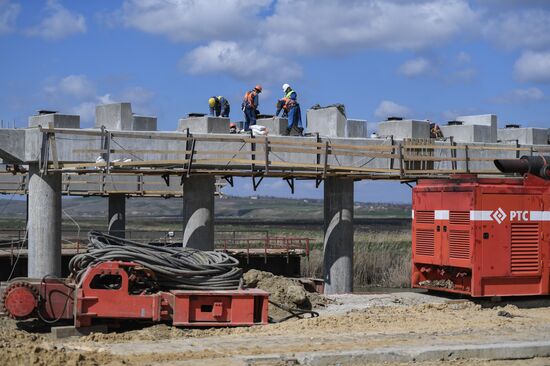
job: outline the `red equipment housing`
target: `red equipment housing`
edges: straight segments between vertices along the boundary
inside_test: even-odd
[[[412,259],[412,286],[434,290],[467,294],[475,297],[496,296],[544,295],[550,293],[549,253],[550,249],[550,181],[529,174],[521,178],[478,178],[473,175],[457,175],[447,179],[434,179],[420,180],[413,190]]]
[[[144,284],[154,276],[151,271],[132,262],[110,261],[89,268],[84,275],[78,287],[72,280],[42,279],[17,279],[10,282],[3,294],[3,310],[10,316],[17,319],[41,318],[47,321],[66,319],[73,319],[76,327],[90,326],[95,320],[107,323],[125,319],[145,320],[157,322],[169,322],[176,326],[248,326],[268,323],[268,301],[269,293],[258,289],[220,290],[177,290],[152,292]]]

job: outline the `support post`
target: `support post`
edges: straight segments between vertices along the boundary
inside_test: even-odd
[[[125,211],[126,205],[126,198],[124,194],[109,194],[108,199],[108,227],[109,235],[118,236],[116,237],[125,238],[125,224],[126,216]]]
[[[61,193],[61,173],[57,172],[46,174],[41,174],[39,164],[32,162],[29,166],[29,173],[28,204],[30,209],[28,211],[28,277],[33,278],[41,278],[47,275],[61,277],[61,214],[62,210]]]
[[[353,221],[354,199],[354,180],[347,178],[329,177],[325,179],[324,188],[324,227],[323,270],[325,285],[324,290],[325,294],[334,294],[351,293],[353,290],[353,265],[354,237]]]
[[[184,193],[183,200],[183,247],[187,247],[202,250],[214,250],[214,207],[215,177],[211,175],[192,175],[183,183],[183,189]]]

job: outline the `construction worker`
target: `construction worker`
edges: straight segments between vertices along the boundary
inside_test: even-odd
[[[281,100],[285,106],[287,112],[288,124],[287,129],[285,135],[302,135],[303,129],[302,125],[300,105],[297,101],[297,93],[291,88],[289,84],[285,83],[282,87],[284,94],[284,96]]]
[[[250,131],[250,126],[256,124],[256,117],[259,112],[257,109],[259,104],[259,95],[262,91],[261,85],[256,85],[254,89],[247,92],[244,96],[242,104],[242,109],[244,113],[245,117],[244,130],[246,131]]]
[[[228,101],[225,97],[221,96],[212,96],[208,101],[210,109],[210,114],[211,116],[228,118],[230,111],[230,105]]]

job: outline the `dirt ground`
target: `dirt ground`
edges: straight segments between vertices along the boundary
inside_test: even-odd
[[[259,327],[245,328],[198,329],[192,330],[175,328],[163,324],[137,329],[128,329],[108,334],[94,334],[77,339],[53,340],[44,332],[45,328],[32,321],[18,322],[5,318],[0,319],[0,365],[128,365],[193,364],[193,360],[204,365],[230,365],[231,356],[250,355],[254,356],[277,353],[285,356],[279,361],[265,360],[252,363],[259,365],[288,365],[297,364],[289,357],[296,353],[311,352],[368,349],[380,347],[431,344],[480,342],[550,338],[550,309],[542,303],[519,303],[520,307],[509,304],[474,303],[470,301],[443,298],[405,292],[393,294],[336,296],[318,318],[299,320]],[[550,365],[550,359],[539,359],[507,361],[461,360],[443,362],[414,363],[418,365],[467,365],[474,364],[495,366],[508,365]],[[397,363],[381,363],[385,365],[404,365]]]
[[[328,298],[305,291],[300,282],[257,271],[250,271],[245,276],[245,281],[249,286],[265,289],[271,293],[271,299],[285,306],[316,310],[321,316],[314,318],[294,319],[281,323],[245,328],[182,329],[163,324],[128,324],[108,334],[95,333],[84,337],[55,340],[48,335],[49,328],[36,321],[15,321],[8,318],[0,318],[0,365],[196,365],[250,365],[285,366],[311,363],[310,356],[321,353],[333,353],[395,349],[414,349],[418,347],[479,344],[501,344],[533,340],[550,341],[550,298],[523,299],[494,303],[487,301],[473,301],[417,292],[341,295]],[[529,366],[550,365],[550,358],[536,358],[524,360],[481,360],[475,359],[408,363],[374,362],[368,365],[420,365],[425,366],[446,365]],[[285,312],[270,305],[270,315],[277,319],[285,316]],[[325,363],[330,364],[362,364],[358,363]]]

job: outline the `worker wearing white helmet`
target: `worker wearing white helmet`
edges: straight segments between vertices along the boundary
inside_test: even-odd
[[[213,96],[208,100],[210,111],[210,115],[217,117],[224,117],[228,118],[230,111],[230,105],[226,98],[222,96]]]
[[[293,90],[289,84],[285,83],[282,87],[284,93],[284,97],[279,101],[276,115],[278,115],[283,108],[288,117],[288,124],[286,132],[286,135],[302,135],[303,130],[301,117],[301,113],[300,106],[297,100],[297,93]]]

